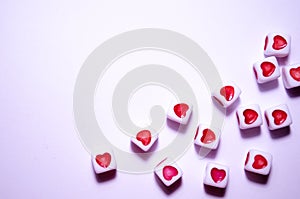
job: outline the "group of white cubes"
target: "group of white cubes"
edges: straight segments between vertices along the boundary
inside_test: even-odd
[[[280,77],[280,70],[276,57],[285,57],[289,54],[290,48],[290,36],[283,34],[271,33],[266,36],[264,49],[265,59],[257,62],[253,65],[254,72],[258,83],[261,84],[274,80]],[[245,159],[244,170],[267,176],[270,172],[272,161],[272,155],[266,152],[254,149],[250,149],[246,155]],[[258,103],[238,108],[236,112],[238,123],[240,129],[248,129],[261,126],[263,123],[263,118]],[[229,169],[227,166],[210,162],[206,166],[203,182],[206,185],[224,189],[227,185],[229,177]],[[286,104],[283,104],[267,109],[264,113],[269,130],[274,130],[289,126],[293,122],[290,113]],[[217,149],[221,134],[221,130],[217,128],[204,124],[200,124],[196,130],[194,138],[194,144],[212,150]],[[241,93],[241,89],[236,84],[229,82],[215,89],[211,97],[216,100],[220,105],[226,108],[232,105],[239,97]],[[183,173],[179,166],[175,163],[169,164],[165,164],[163,160],[154,170],[155,173],[158,177],[166,186],[170,186],[182,177]],[[187,125],[192,111],[192,105],[186,102],[174,103],[170,106],[166,118],[182,125]],[[104,151],[103,153],[91,156],[94,169],[97,174],[116,169],[116,161],[112,151]],[[143,129],[137,133],[136,136],[131,138],[131,142],[138,146],[141,150],[146,152],[151,148],[158,138],[158,135],[150,129]],[[290,65],[282,68],[284,86],[288,89],[300,86],[300,65]]]
[[[253,68],[256,79],[259,84],[261,84],[275,80],[279,78],[281,74],[279,66],[276,58],[282,58],[288,56],[290,51],[291,42],[291,38],[288,34],[274,33],[269,33],[266,37],[265,41],[264,52],[266,58],[255,63],[254,62]],[[300,86],[300,64],[294,64],[282,67],[281,72],[282,70],[282,77],[285,88],[288,89],[294,88]]]

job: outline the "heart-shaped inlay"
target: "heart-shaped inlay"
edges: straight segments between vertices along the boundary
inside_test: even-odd
[[[284,37],[280,36],[281,35],[277,35],[273,38],[274,42],[272,46],[274,48],[272,49],[279,50],[280,50],[286,47],[287,46],[287,42]]]
[[[263,72],[263,76],[266,77],[267,77],[271,76],[274,72],[276,68],[276,67],[273,63],[269,62],[265,61],[267,62],[260,63],[262,64],[260,66]]]
[[[201,142],[205,144],[208,144],[214,142],[216,139],[215,133],[211,130],[209,129],[204,129],[203,132],[203,134],[201,138]]]
[[[195,137],[194,135],[194,139],[195,141],[197,137],[199,132],[199,127],[198,125],[196,132]]]
[[[296,68],[291,68],[290,70],[290,74],[294,80],[299,81],[300,81],[300,66]]]
[[[274,117],[274,122],[276,125],[280,125],[285,122],[285,121],[287,118],[287,113],[285,111],[277,109],[278,110],[274,110],[272,113],[273,119]]]
[[[247,124],[251,124],[255,122],[258,117],[258,113],[254,110],[250,109],[247,109],[243,111],[243,114],[245,118],[244,122]]]
[[[184,103],[179,103],[181,104],[176,104],[173,109],[174,109],[175,114],[179,117],[182,118],[184,118],[186,115],[187,110],[188,112],[189,107],[188,105]]]
[[[260,155],[256,155],[254,158],[254,163],[253,161],[252,167],[255,169],[261,169],[265,168],[268,164],[268,162],[264,156]]]
[[[213,180],[215,183],[219,183],[219,182],[223,181],[226,176],[226,174],[225,170],[216,168],[212,168],[211,171],[211,176]]]
[[[95,159],[98,164],[99,165],[104,168],[106,168],[110,165],[111,161],[111,157],[110,153],[109,153],[105,152],[107,153],[97,155]]]
[[[246,157],[245,164],[246,166],[249,160],[250,153],[248,152]]]
[[[267,35],[265,39],[264,50],[266,50],[268,43],[268,37]]]
[[[146,146],[149,144],[150,144],[151,140],[151,132],[148,130],[143,130],[137,133],[139,134],[136,134],[136,139],[141,142],[142,142],[143,145]]]
[[[233,99],[234,95],[234,87],[232,86],[225,86],[221,88],[220,91],[220,95],[222,95],[227,101],[231,101]]]
[[[171,166],[165,166],[163,169],[163,177],[168,181],[172,180],[173,177],[177,175],[178,175],[178,171],[175,167]]]

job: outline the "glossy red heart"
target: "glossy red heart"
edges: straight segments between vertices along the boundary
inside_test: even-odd
[[[211,176],[214,182],[217,183],[222,182],[226,176],[226,171],[222,169],[214,168],[212,168],[211,172]]]
[[[265,41],[264,50],[266,50],[268,43],[268,36],[266,36]]]
[[[263,76],[266,77],[267,77],[271,76],[274,72],[276,68],[276,67],[273,63],[269,62],[265,61],[267,62],[260,63],[262,64],[260,66],[263,72]]]
[[[171,166],[165,166],[163,169],[163,177],[168,181],[172,180],[173,177],[177,175],[178,175],[178,171],[175,167]]]
[[[208,144],[214,142],[216,139],[215,133],[211,130],[209,129],[204,129],[203,132],[203,134],[201,138],[201,142],[205,144]]]
[[[280,36],[281,35],[276,35],[273,39],[274,42],[272,46],[274,48],[272,49],[279,50],[280,50],[286,47],[287,46],[287,42],[284,37]]]
[[[274,117],[274,122],[276,125],[280,125],[280,124],[284,123],[287,118],[287,113],[285,111],[281,110],[277,110],[279,109],[275,110],[272,112],[273,119]]]
[[[300,66],[296,68],[291,68],[290,70],[290,74],[294,80],[295,78],[296,81],[300,81]]]
[[[268,164],[268,162],[264,156],[260,155],[256,155],[254,158],[254,163],[253,161],[252,167],[255,169],[261,169],[265,168]]]
[[[151,132],[148,130],[144,130],[140,131],[138,134],[137,132],[136,139],[141,142],[142,142],[143,145],[146,146],[151,142]]]
[[[173,109],[175,113],[178,117],[183,118],[186,116],[186,112],[188,111],[189,107],[188,105],[184,103],[179,103],[181,104],[176,104]]]
[[[246,166],[249,160],[250,153],[248,152],[246,157],[245,164]]]
[[[221,88],[220,91],[220,95],[222,95],[227,101],[231,101],[233,99],[234,95],[234,87],[230,86],[225,86]]]
[[[245,118],[244,122],[247,124],[251,124],[255,122],[258,117],[258,113],[254,110],[250,109],[247,109],[243,111],[243,114]]]
[[[111,161],[111,156],[110,154],[106,152],[107,153],[97,155],[95,159],[96,159],[96,161],[98,164],[99,165],[104,168],[106,168],[110,165]]]

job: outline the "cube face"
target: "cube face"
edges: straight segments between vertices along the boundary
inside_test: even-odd
[[[239,126],[240,129],[247,129],[257,127],[261,125],[262,125],[263,121],[262,120],[262,116],[259,105],[255,104],[251,105],[249,105],[244,107],[240,107],[237,111],[236,113]]]
[[[163,163],[159,165],[155,168],[155,173],[163,183],[166,186],[170,186],[176,182],[176,181],[182,177],[183,173],[179,166],[175,163],[171,164],[172,165],[164,164]]]
[[[226,166],[214,163],[207,163],[206,167],[204,180],[204,184],[207,185],[220,188],[224,188],[227,186],[229,175],[229,168]]]
[[[92,155],[92,163],[95,173],[98,174],[106,172],[111,170],[115,170],[117,167],[114,155],[112,151],[108,150],[106,151],[102,151],[104,152],[94,155]]]
[[[263,175],[268,175],[270,172],[271,167],[272,163],[272,155],[268,153],[253,149],[252,149],[248,151],[245,162],[244,169],[251,172]]]
[[[281,33],[270,33],[266,36],[265,40],[264,51],[265,56],[269,56],[284,57],[288,56],[290,49],[291,38],[289,35]]]
[[[131,142],[138,146],[141,149],[146,152],[147,151],[151,148],[158,138],[158,134],[154,134],[153,131],[154,130],[140,130],[136,135],[136,136],[131,138]]]
[[[287,105],[286,104],[282,104],[265,110],[265,116],[267,121],[268,127],[270,130],[274,130],[289,126],[290,125],[292,124],[292,119]]]
[[[202,124],[198,126],[194,139],[194,144],[196,144],[196,145],[210,149],[216,149],[218,146],[220,138],[221,132],[219,129],[212,127],[211,126]]]
[[[212,92],[212,97],[221,105],[225,108],[229,107],[231,105],[237,100],[241,93],[241,91],[239,87],[236,84],[232,83],[228,83],[224,85],[226,86],[221,86],[215,89],[213,93]]]
[[[294,64],[296,65],[287,66],[282,68],[283,81],[285,88],[289,89],[292,88],[299,87],[300,85],[300,64]]]
[[[276,57],[272,56],[273,57],[268,57],[260,61],[256,62],[253,66],[254,73],[257,81],[260,84],[272,81],[279,78],[280,76],[280,71]]]
[[[178,103],[174,103],[174,101],[168,109],[167,118],[178,123],[185,125],[188,123],[190,116],[192,112],[192,105],[189,103],[183,103],[185,102]]]

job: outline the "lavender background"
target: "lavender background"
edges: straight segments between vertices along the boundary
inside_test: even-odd
[[[0,150],[2,160],[0,166],[0,198],[120,198],[124,196],[134,198],[216,198],[204,190],[202,182],[205,161],[216,161],[230,166],[230,182],[223,198],[295,198],[300,192],[298,187],[300,175],[299,168],[300,160],[299,141],[300,89],[288,92],[284,89],[281,79],[277,82],[259,87],[255,82],[251,66],[257,60],[263,58],[263,44],[265,34],[271,31],[281,31],[289,33],[292,37],[291,55],[286,59],[280,61],[281,65],[300,62],[300,17],[298,1],[201,1],[197,0],[173,1],[140,1],[136,0],[122,1],[41,1],[33,0],[15,1],[0,2],[0,64],[2,71],[0,75],[0,101]],[[94,48],[113,35],[126,31],[146,27],[152,27],[170,29],[186,35],[201,45],[212,58],[224,79],[234,80],[244,90],[239,104],[259,103],[262,110],[281,103],[287,103],[290,108],[294,121],[289,133],[281,131],[272,134],[267,130],[265,120],[260,133],[239,132],[234,112],[229,111],[224,128],[219,150],[203,160],[196,159],[193,145],[178,163],[184,171],[183,179],[176,190],[167,190],[162,187],[153,174],[137,175],[118,173],[105,179],[96,177],[92,170],[89,154],[84,150],[77,135],[73,119],[72,97],[75,80],[82,63]],[[271,175],[266,183],[262,180],[245,175],[242,167],[247,150],[253,147],[268,151],[275,157]]]

